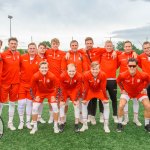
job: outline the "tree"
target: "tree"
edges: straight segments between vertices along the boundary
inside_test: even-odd
[[[116,49],[120,51],[123,51],[124,49],[124,41],[119,41],[117,44]],[[137,54],[141,54],[143,51],[142,50],[137,48],[134,44],[132,44],[132,48]]]
[[[41,43],[43,43],[48,47],[46,48],[51,48],[51,45],[49,41],[44,41]]]

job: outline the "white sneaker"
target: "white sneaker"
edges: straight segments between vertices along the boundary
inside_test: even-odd
[[[29,121],[28,123],[27,121],[26,126],[28,129],[32,129],[32,127]]]
[[[126,119],[122,122],[122,125],[127,125],[127,124],[129,121],[130,120]]]
[[[91,122],[91,115],[88,115],[87,123],[88,121],[88,123]]]
[[[30,132],[30,134],[35,134],[35,131],[36,133],[38,129],[37,128],[33,128]]]
[[[81,127],[80,132],[85,132],[83,131],[88,130],[88,125],[84,125],[83,123],[82,129]]]
[[[8,128],[13,131],[16,130],[16,129],[13,124],[14,123],[8,123]]]
[[[117,116],[113,116],[114,122],[114,123],[118,123],[118,117]]]
[[[134,119],[133,122],[138,126],[142,126],[142,125],[138,119]]]
[[[59,133],[60,131],[57,125],[55,128],[54,126],[54,133]]]
[[[102,113],[100,113],[100,118],[99,122],[102,123],[104,123],[104,117]]]
[[[40,118],[38,118],[38,122],[42,123],[43,124],[47,123],[46,122],[42,117]]]
[[[108,125],[104,125],[104,130],[106,133],[110,133],[110,129],[109,129]]]
[[[96,125],[96,123],[95,116],[91,116],[91,123],[92,125]]]
[[[19,126],[18,127],[19,130],[22,130],[24,126],[24,122],[20,122]]]

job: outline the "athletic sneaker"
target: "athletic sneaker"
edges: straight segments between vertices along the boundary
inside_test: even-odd
[[[91,122],[91,115],[88,115],[87,123],[88,121],[88,123]]]
[[[54,129],[54,133],[59,133],[60,131],[57,125],[56,127],[55,125]]]
[[[91,123],[92,125],[96,125],[96,123],[95,116],[91,116]]]
[[[148,124],[145,126],[145,130],[149,133],[150,133],[150,124]]]
[[[114,123],[118,123],[118,117],[117,116],[113,116],[114,122]]]
[[[39,117],[37,121],[43,124],[47,123],[46,122],[41,116],[40,119]]]
[[[126,119],[122,122],[122,125],[127,125],[129,121],[130,120]]]
[[[20,122],[19,126],[18,127],[19,130],[22,130],[24,126],[24,122]]]
[[[83,131],[88,130],[88,125],[83,124],[82,129],[81,127],[80,132],[85,132]]]
[[[64,131],[65,125],[66,124],[60,124],[59,127],[59,131],[62,132]]]
[[[37,128],[33,128],[30,132],[30,134],[35,134],[35,131],[36,133],[38,129]]]
[[[142,125],[138,119],[135,120],[134,118],[133,122],[138,126],[142,126]]]
[[[75,125],[74,129],[76,133],[80,131],[79,126],[79,124],[75,124]]]
[[[26,126],[28,129],[32,129],[32,127],[29,121],[28,123],[27,121]]]
[[[117,126],[117,132],[122,132],[123,128],[123,125],[120,123],[118,123]]]
[[[110,129],[109,129],[108,125],[104,125],[104,130],[106,133],[110,133]]]
[[[13,124],[14,123],[8,123],[8,128],[13,131],[16,130],[16,129]]]

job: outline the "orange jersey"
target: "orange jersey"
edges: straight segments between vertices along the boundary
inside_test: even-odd
[[[31,80],[31,87],[33,91],[33,94],[37,96],[37,95],[39,96],[46,95],[50,93],[54,93],[55,92],[56,94],[56,89],[58,84],[58,80],[53,73],[49,72],[45,75],[42,75],[38,70],[38,72],[34,74]]]
[[[104,72],[100,71],[100,72],[97,77],[98,78],[94,78],[92,74],[91,75],[91,71],[88,71],[84,73],[83,78],[83,92],[84,98],[85,100],[89,100],[93,98],[98,98],[102,100],[107,100],[108,98],[107,99],[106,88],[106,76]]]
[[[133,76],[130,75],[129,71],[124,72],[119,75],[117,79],[117,82],[121,90],[125,90],[131,98],[136,98],[141,92],[149,83],[150,81],[150,79],[147,73],[143,72],[140,72],[137,70],[136,74]]]
[[[11,49],[10,51],[9,49],[5,51],[1,54],[3,63],[2,72],[2,76],[1,80],[2,84],[14,84],[19,83],[20,67],[20,53],[17,51],[13,53],[12,54]]]
[[[149,57],[144,53],[143,53],[139,55],[138,58],[138,63],[139,67],[141,67],[143,71],[149,74],[150,77],[150,57]]]
[[[128,70],[127,63],[128,65],[128,59],[133,57],[133,50],[131,53],[127,53],[123,52],[119,55],[118,56],[118,66],[120,66],[120,73],[124,72]]]
[[[114,58],[114,59],[111,57],[113,52],[114,51],[110,52],[106,52],[101,55],[101,59],[100,64],[101,70],[105,72],[106,74],[106,78],[116,78],[116,72],[118,68],[118,57]]]
[[[2,64],[3,66],[1,54],[0,52],[0,87],[1,85],[1,81],[2,69]]]
[[[89,50],[84,51],[86,50],[82,49],[81,49],[78,51],[86,56],[86,62],[87,62],[89,67],[88,69],[89,71],[90,67],[91,62],[96,61],[98,61],[100,64],[100,59],[102,54],[106,52],[106,49],[104,48],[93,48]]]
[[[29,54],[25,54],[21,56],[20,69],[20,75],[21,73],[20,78],[20,83],[24,84],[28,86],[30,85],[31,77],[32,79],[33,74],[37,72],[39,67],[39,59],[37,55],[35,57],[33,60],[30,60],[30,56]]]
[[[65,101],[69,95],[71,99],[73,101],[78,99],[79,98],[79,94],[81,94],[82,82],[82,78],[81,74],[77,72],[73,78],[70,78],[67,72],[66,71],[62,73],[60,77],[60,87],[62,91],[62,94],[64,98]]]
[[[76,66],[77,72],[82,73],[83,73],[83,72],[88,70],[88,65],[86,61],[86,57],[78,51],[75,52],[70,50],[68,53],[70,54],[70,56],[68,60],[64,57],[66,56],[63,57],[61,65],[61,69],[62,71],[66,71],[67,69],[67,65],[71,63],[75,64]]]
[[[45,54],[47,60],[49,64],[49,71],[53,73],[57,78],[59,78],[61,73],[61,62],[63,57],[64,57],[65,54],[66,53],[60,50],[58,50],[48,49]]]

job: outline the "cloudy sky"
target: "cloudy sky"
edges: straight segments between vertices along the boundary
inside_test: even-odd
[[[69,44],[72,38],[79,41],[80,47],[84,47],[84,41],[85,37],[89,36],[93,37],[95,42],[95,46],[103,46],[105,40],[111,38],[114,43],[121,40],[131,40],[135,44],[140,45],[143,41],[148,40],[150,41],[150,0],[29,0],[31,1],[23,0],[0,0],[0,37],[4,42],[5,46],[9,37],[9,22],[8,15],[13,15],[12,24],[12,35],[18,38],[19,42],[19,47],[25,48],[30,41],[32,40],[37,43],[44,40],[49,40],[55,37],[59,38],[61,42],[61,49],[69,49]]]

